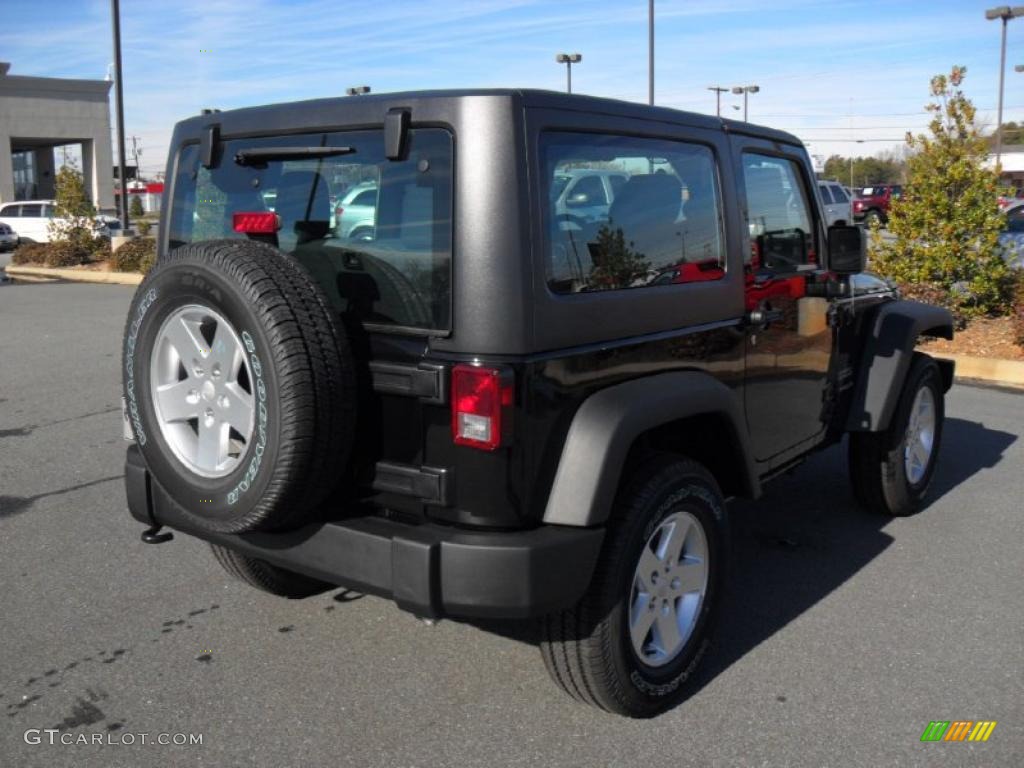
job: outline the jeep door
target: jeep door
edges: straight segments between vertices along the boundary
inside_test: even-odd
[[[745,384],[745,401],[747,420],[756,459],[772,468],[811,447],[823,430],[823,398],[832,345],[825,299],[807,295],[807,283],[822,273],[818,257],[824,246],[824,229],[810,168],[801,149],[765,139],[733,135],[734,159],[745,218],[745,307],[747,314],[747,334]]]

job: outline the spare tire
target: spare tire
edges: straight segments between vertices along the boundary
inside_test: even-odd
[[[305,269],[284,252],[260,242],[221,240],[185,245],[164,256],[142,282],[132,302],[124,336],[123,376],[125,397],[135,437],[153,478],[199,529],[225,533],[292,528],[309,521],[343,473],[354,433],[356,401],[354,365],[348,341],[324,294]]]

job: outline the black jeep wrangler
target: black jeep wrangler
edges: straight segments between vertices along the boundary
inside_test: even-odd
[[[952,337],[951,317],[943,309],[901,300],[885,282],[864,273],[864,247],[857,227],[825,227],[809,157],[795,136],[749,124],[611,100],[533,91],[412,92],[204,113],[176,125],[167,170],[169,190],[159,229],[159,259],[134,298],[123,339],[128,505],[150,543],[168,539],[162,526],[207,540],[226,571],[266,591],[297,598],[337,585],[386,596],[420,617],[540,619],[544,660],[555,681],[573,697],[626,716],[650,716],[681,700],[684,684],[706,651],[722,598],[729,553],[726,498],[758,496],[764,483],[848,434],[852,491],[868,510],[903,516],[919,509],[935,469],[953,366],[914,350],[920,336]]]

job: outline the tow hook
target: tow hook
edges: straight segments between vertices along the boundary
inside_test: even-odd
[[[173,533],[169,531],[161,532],[162,525],[154,525],[146,530],[141,534],[141,541],[148,544],[159,544],[167,542],[173,539]]]

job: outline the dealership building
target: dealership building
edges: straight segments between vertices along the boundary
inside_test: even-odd
[[[0,62],[0,203],[23,199],[50,199],[54,197],[55,147],[80,146],[81,165],[87,193],[99,209],[113,209],[114,201],[109,93],[112,83],[104,81],[9,75],[10,63]]]

